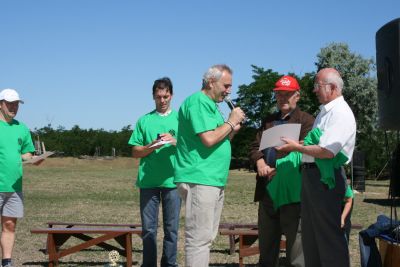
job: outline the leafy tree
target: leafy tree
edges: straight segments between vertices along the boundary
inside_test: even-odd
[[[118,155],[130,157],[131,155],[131,147],[127,144],[130,137],[133,131],[130,125],[123,127],[120,131],[116,133],[116,138],[113,139],[113,147],[117,148],[116,149],[116,152]]]
[[[319,111],[319,105],[320,105],[316,96],[314,92],[313,93],[315,74],[314,72],[311,73],[305,73],[303,77],[300,78],[293,74],[292,75],[296,77],[299,83],[301,89],[300,92],[301,96],[298,105],[302,110],[309,113],[314,116],[316,116]]]
[[[273,72],[271,69],[265,70],[263,68],[252,65],[253,71],[253,76],[254,81],[248,85],[239,85],[238,96],[235,100],[236,105],[240,106],[246,114],[247,119],[242,127],[233,140],[232,145],[232,156],[241,161],[248,157],[248,154],[250,150],[250,145],[254,140],[257,130],[261,125],[261,121],[264,116],[274,111],[275,109],[275,101],[272,89],[275,83],[281,75],[277,72]],[[236,163],[234,164],[243,165]]]
[[[254,142],[254,139],[256,135],[257,129],[244,125],[241,129],[235,136],[235,137],[232,141],[232,156],[236,158],[248,158],[248,154],[250,150],[250,145],[253,140]]]
[[[275,104],[275,100],[273,96],[273,89],[276,82],[282,75],[269,69],[264,71],[264,68],[252,65],[253,71],[253,77],[254,81],[248,85],[239,85],[238,96],[235,102],[242,108],[245,113],[247,118],[246,125],[250,127],[257,128],[261,127],[261,122],[262,118],[274,111],[276,109]]]

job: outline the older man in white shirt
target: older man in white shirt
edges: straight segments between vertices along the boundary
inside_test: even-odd
[[[349,259],[348,248],[340,225],[341,207],[345,191],[345,183],[344,178],[341,174],[341,168],[334,169],[334,187],[330,188],[327,183],[321,180],[321,173],[314,161],[320,159],[332,159],[341,152],[347,159],[346,163],[350,163],[354,151],[356,131],[356,123],[353,113],[342,95],[343,81],[338,71],[332,68],[324,68],[317,73],[314,86],[314,91],[321,105],[321,110],[314,123],[313,129],[318,128],[322,133],[318,144],[305,146],[287,138],[281,138],[286,144],[276,149],[283,151],[297,151],[303,153],[302,162],[302,192],[301,199],[302,239],[305,261],[305,265],[309,267],[319,266],[334,267],[340,266],[344,267],[349,266]]]

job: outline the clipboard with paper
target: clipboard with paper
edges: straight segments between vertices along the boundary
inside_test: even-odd
[[[259,150],[260,151],[270,147],[274,147],[284,145],[284,143],[281,139],[281,137],[286,137],[296,141],[299,141],[300,132],[301,126],[301,124],[293,123],[286,123],[288,124],[283,124],[275,126],[264,131],[262,135]]]

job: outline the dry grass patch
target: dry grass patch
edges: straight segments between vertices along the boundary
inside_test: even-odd
[[[138,188],[134,188],[138,160],[127,158],[119,158],[115,160],[84,160],[72,158],[54,159],[50,158],[40,167],[26,166],[24,181],[25,207],[25,218],[19,221],[14,257],[17,266],[46,266],[47,256],[38,250],[45,248],[46,237],[42,235],[31,235],[29,229],[44,226],[46,221],[67,221],[93,223],[140,223]],[[255,174],[247,171],[234,171],[230,172],[229,183],[226,190],[225,203],[221,222],[255,223],[257,219],[257,204],[253,204],[253,198],[255,183]],[[367,193],[356,195],[353,216],[353,222],[366,227],[375,221],[378,214],[389,214],[389,207],[379,205],[379,201],[387,198],[387,181],[367,181]],[[107,252],[99,248],[94,248],[66,257],[62,260],[60,266],[103,266],[107,261]],[[212,248],[210,264],[224,266],[238,266],[238,254],[229,255],[229,245],[227,236],[218,236]],[[350,247],[352,266],[360,266],[357,231],[353,231],[351,236]],[[134,240],[134,263],[137,267],[141,262],[141,240],[135,235]],[[181,222],[178,258],[178,263],[184,267],[183,218]],[[246,264],[255,265],[259,257],[250,257],[245,259]],[[162,228],[159,228],[159,251],[161,251]]]

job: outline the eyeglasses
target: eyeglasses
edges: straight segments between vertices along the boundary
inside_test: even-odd
[[[314,83],[314,88],[313,86],[314,90],[318,90],[321,86],[326,85],[328,85],[332,83]]]

